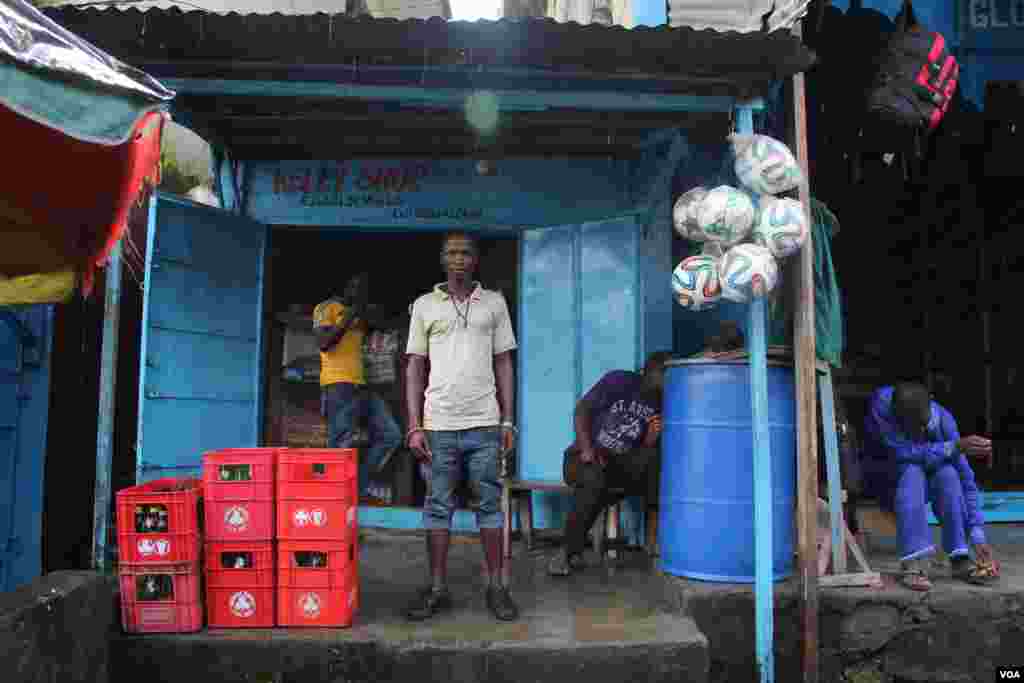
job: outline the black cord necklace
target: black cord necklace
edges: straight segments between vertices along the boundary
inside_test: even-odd
[[[461,322],[464,329],[468,327],[468,318],[471,302],[471,298],[467,297],[465,309],[464,311],[460,309],[456,302],[455,296],[451,295],[450,299],[454,308],[458,318]]]

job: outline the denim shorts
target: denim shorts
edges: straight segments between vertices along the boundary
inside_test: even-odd
[[[501,501],[502,486],[499,480],[498,463],[501,445],[501,432],[498,426],[456,431],[430,431],[426,432],[432,456],[430,492],[424,507],[424,527],[428,530],[450,530],[456,502],[456,490],[463,476],[467,477],[469,485],[475,498],[479,501],[477,516],[478,527],[482,529],[500,529],[503,524]]]

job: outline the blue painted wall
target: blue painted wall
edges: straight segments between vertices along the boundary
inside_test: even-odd
[[[49,402],[50,372],[53,326],[53,305],[0,308],[0,592],[12,590],[37,578],[41,574],[43,487]]]
[[[666,0],[633,0],[633,4],[634,26],[659,26],[667,23],[667,4]]]

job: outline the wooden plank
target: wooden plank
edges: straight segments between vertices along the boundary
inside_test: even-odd
[[[543,481],[535,480],[509,480],[507,484],[511,490],[532,490],[550,492],[570,493],[572,489],[568,485],[560,482]]]
[[[865,555],[855,537],[848,527],[844,527],[844,531],[847,538],[847,544],[854,556],[858,564],[863,572],[871,572],[870,567]]]
[[[830,370],[826,366],[825,370],[818,369],[819,396],[821,401],[827,472],[828,503],[832,544],[833,570],[836,575],[846,573],[847,556],[843,531],[846,527],[843,512],[840,478],[839,448],[836,430],[835,412],[833,402],[834,396]]]
[[[797,471],[797,507],[798,549],[801,583],[803,639],[803,683],[818,683],[818,584],[816,555],[817,537],[816,503],[818,498],[817,427],[815,396],[815,368],[816,356],[813,279],[813,230],[797,257],[797,266],[790,279],[793,287],[794,335],[798,464]],[[799,197],[811,221],[805,88],[805,76],[801,72],[792,78],[793,136],[796,157],[803,171],[804,179],[799,188]],[[793,34],[802,36],[802,23],[796,23]]]
[[[820,586],[832,588],[847,587],[881,587],[882,583],[881,574],[874,572],[864,572],[860,573],[838,574],[820,577],[819,582]]]
[[[105,276],[106,286],[105,290],[103,330],[102,335],[96,464],[96,474],[94,490],[93,548],[92,559],[94,569],[103,570],[106,566],[107,542],[111,519],[111,484],[116,401],[116,390],[122,274],[121,262],[122,248],[119,241],[112,251]]]

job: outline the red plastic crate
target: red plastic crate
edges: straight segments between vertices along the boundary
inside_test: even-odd
[[[274,553],[273,542],[255,543],[207,543],[206,548],[206,595],[207,623],[210,628],[238,628],[273,627],[276,621],[275,604],[276,597],[275,592]],[[240,569],[237,563],[242,559],[246,566]]]
[[[200,586],[201,578],[198,563],[174,563],[176,564],[119,566],[122,624],[126,633],[190,633],[200,631],[203,625],[203,609]]]
[[[274,536],[274,474],[277,449],[267,448],[257,449],[226,449],[205,453],[203,457],[203,472],[206,540],[222,542],[251,541],[271,541]],[[224,469],[229,471],[228,476],[244,476],[239,480],[227,480],[223,479]]]
[[[282,449],[278,454],[276,520],[278,538],[282,540],[310,540],[347,542],[354,537],[357,521],[356,509],[357,467],[358,458],[356,449]]]
[[[346,627],[351,625],[358,605],[358,573],[353,543],[331,543],[289,542],[281,541],[278,546],[278,599],[277,610],[279,626],[302,627]],[[298,566],[303,553],[308,560],[310,555],[317,554],[326,560],[326,566],[310,567]]]
[[[165,478],[121,490],[116,494],[119,561],[125,564],[163,564],[199,561],[201,548],[200,508],[202,499],[202,482],[198,479],[181,479]],[[152,519],[152,515],[145,515],[147,509],[159,509],[165,512],[166,529],[158,527],[152,531],[138,531],[137,521],[145,522],[147,517]]]

